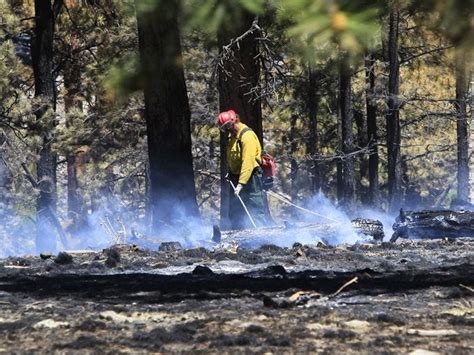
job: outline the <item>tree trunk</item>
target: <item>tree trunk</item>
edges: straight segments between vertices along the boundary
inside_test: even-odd
[[[295,155],[297,150],[296,127],[298,116],[295,114],[291,116],[290,123],[290,132],[289,136],[290,148],[290,168],[291,190],[290,194],[292,202],[296,202],[298,197],[298,187],[297,183],[298,171],[298,164]]]
[[[78,172],[81,168],[82,160],[77,149],[74,149],[66,155],[67,169],[67,178],[68,216],[72,221],[72,226],[74,230],[81,230],[85,225],[87,220],[84,203],[79,183]],[[79,98],[81,78],[81,71],[77,64],[73,63],[68,63],[65,68],[64,73],[64,84],[66,91],[64,99],[66,115],[67,115],[66,126],[69,127],[74,124],[73,119],[70,115],[74,115],[74,110],[82,111],[82,102]]]
[[[470,78],[470,110],[471,114],[469,138],[470,146],[470,150],[474,149],[474,69],[471,69]],[[471,162],[473,159],[473,153],[471,150],[470,156],[470,184],[470,202],[473,203],[474,201],[474,166]]]
[[[319,191],[320,187],[320,163],[317,161],[316,156],[318,151],[317,124],[317,113],[320,96],[319,98],[318,81],[318,72],[309,67],[308,70],[308,81],[306,102],[308,111],[309,125],[309,135],[307,145],[307,150],[309,157],[309,168],[308,168],[310,176],[310,193],[313,195]]]
[[[399,66],[398,47],[399,25],[399,10],[395,8],[390,12],[388,47],[389,72],[388,103],[388,110],[386,115],[387,133],[388,176],[388,195],[389,211],[393,212],[398,210],[401,206],[402,201],[401,190],[401,181],[402,177],[400,151],[400,144],[401,140],[400,131],[399,108]]]
[[[8,170],[8,168],[5,163],[4,152],[4,148],[6,144],[6,140],[7,138],[3,131],[0,131],[0,222],[6,214],[7,209],[9,205],[9,197],[11,189],[11,181],[12,183],[11,175]]]
[[[369,191],[368,202],[370,205],[378,207],[380,202],[379,179],[378,173],[379,163],[378,146],[377,123],[376,121],[377,111],[375,100],[375,61],[373,53],[369,53],[366,58],[365,63],[366,85],[366,103],[367,125],[367,134],[369,149],[369,163],[368,167],[369,183]]]
[[[155,8],[147,12],[140,10],[147,5],[147,0],[137,0],[137,15],[140,53],[144,82],[145,114],[147,126],[148,152],[150,167],[150,202],[153,230],[160,231],[181,227],[199,216],[195,189],[191,146],[190,113],[184,74],[178,23],[179,1],[159,1]]]
[[[359,178],[355,180],[357,180],[357,188],[362,204],[368,204],[367,193],[367,188],[363,185],[363,181],[366,181],[368,177],[368,162],[366,154],[358,154],[359,172]],[[354,109],[353,114],[357,129],[357,146],[361,149],[365,148],[368,144],[367,133],[367,122],[364,115],[363,111]]]
[[[260,69],[256,58],[258,53],[257,40],[259,33],[253,26],[255,19],[254,15],[245,12],[242,17],[242,22],[234,25],[232,29],[219,31],[218,36],[219,53],[222,59],[218,74],[219,106],[220,111],[233,109],[239,114],[241,121],[253,129],[263,143],[261,102],[257,95],[250,92],[258,87]],[[221,166],[221,203],[220,212],[221,218],[220,222],[222,230],[229,228],[228,212],[229,198],[229,188],[225,176],[227,172],[226,150],[227,144],[227,135],[221,134],[220,140],[221,158],[220,162]],[[238,43],[227,48],[231,41],[241,35],[249,31]]]
[[[56,190],[56,167],[57,155],[50,149],[54,134],[55,120],[55,85],[53,73],[53,41],[55,21],[55,11],[59,11],[60,1],[55,1],[54,7],[49,0],[35,0],[35,20],[34,37],[32,41],[32,59],[35,88],[35,96],[41,100],[41,106],[36,112],[36,119],[41,122],[40,129],[41,144],[37,164],[37,177],[39,192],[37,203],[37,224],[36,245],[37,251],[49,250],[53,252],[56,248],[54,232],[55,228],[54,224],[51,220],[51,214],[55,214],[57,197]]]
[[[468,88],[466,66],[466,59],[464,54],[461,49],[456,49],[455,53],[456,87],[456,102],[455,104],[457,116],[456,122],[457,132],[457,199],[464,201],[469,201],[469,147],[467,109],[467,92]]]
[[[341,197],[340,205],[349,211],[353,209],[355,202],[355,184],[354,161],[354,157],[350,155],[354,151],[353,130],[352,126],[353,120],[353,114],[351,98],[351,73],[349,65],[346,58],[343,58],[340,64],[340,89],[341,141],[342,159],[340,167],[341,171],[341,176],[338,188],[341,192],[337,194]]]

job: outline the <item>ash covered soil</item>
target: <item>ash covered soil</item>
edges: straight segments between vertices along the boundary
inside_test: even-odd
[[[211,251],[201,248],[184,250],[150,251],[127,245],[118,245],[100,252],[84,252],[38,257],[15,257],[0,260],[0,352],[117,353],[184,352],[220,353],[225,352],[266,353],[311,352],[336,353],[419,353],[423,350],[440,353],[469,354],[474,353],[474,265],[473,260],[474,240],[461,239],[452,241],[405,241],[393,244],[386,243],[331,247],[294,245],[291,249],[267,245],[251,251],[230,248]]]

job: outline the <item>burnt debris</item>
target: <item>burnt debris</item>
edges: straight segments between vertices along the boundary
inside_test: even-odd
[[[401,208],[400,213],[393,226],[394,233],[389,241],[394,242],[399,238],[414,239],[441,239],[445,238],[452,239],[468,237],[474,237],[474,212],[462,210],[458,211],[450,210],[434,210],[412,211],[405,211]]]
[[[113,248],[109,248],[103,250],[104,255],[106,256],[105,265],[110,268],[116,267],[117,265],[120,261],[120,255],[119,251]]]
[[[183,250],[183,248],[179,242],[163,242],[160,244],[159,251],[171,252],[174,252]]]
[[[377,220],[361,218],[356,218],[351,221],[352,226],[357,233],[360,234],[373,237],[374,240],[378,241],[382,241],[384,237],[384,231],[382,222]]]
[[[53,261],[57,264],[64,265],[73,263],[73,259],[71,255],[66,252],[60,252]]]

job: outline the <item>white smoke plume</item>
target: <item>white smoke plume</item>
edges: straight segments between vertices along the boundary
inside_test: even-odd
[[[155,231],[149,231],[143,221],[139,221],[123,211],[104,206],[88,214],[88,228],[80,233],[72,236],[68,232],[67,245],[63,246],[58,236],[55,250],[49,250],[55,252],[66,249],[71,250],[98,250],[122,243],[135,244],[141,247],[152,249],[157,249],[162,242],[178,242],[185,248],[203,247],[211,249],[217,246],[211,242],[212,232],[212,223],[203,223],[200,219],[190,217],[184,212],[188,209],[175,207],[174,224],[163,225],[159,232]],[[290,247],[295,243],[314,245],[321,241],[328,245],[352,244],[372,239],[362,237],[356,233],[352,226],[350,218],[342,211],[334,206],[327,197],[320,193],[305,201],[304,207],[318,215],[298,211],[294,217],[285,221],[288,225],[295,225],[319,223],[329,226],[326,230],[322,227],[319,235],[312,230],[289,228],[277,238],[271,236],[254,238],[246,238],[240,247],[245,248],[256,248],[264,244],[272,244],[282,247]],[[0,257],[25,254],[34,254],[34,223],[30,221],[22,226],[20,224],[15,233],[22,234],[23,238],[18,239],[19,243],[13,243],[12,236],[1,236],[10,240],[9,248],[4,248],[0,253]],[[360,210],[357,217],[377,219],[383,222],[386,229],[386,235],[389,235],[393,218],[383,213],[367,210]],[[277,220],[278,224],[284,224],[282,220]]]

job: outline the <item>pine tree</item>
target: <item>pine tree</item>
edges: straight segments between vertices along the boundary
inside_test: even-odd
[[[40,190],[37,202],[37,227],[36,246],[38,251],[56,249],[54,231],[58,226],[56,218],[56,204],[57,200],[56,189],[56,170],[57,156],[52,150],[51,144],[54,136],[55,119],[54,114],[56,107],[56,92],[53,68],[53,43],[55,23],[63,2],[56,0],[53,5],[50,0],[35,0],[35,18],[34,39],[32,45],[32,57],[35,85],[35,95],[40,101],[40,106],[37,110],[36,115],[40,129],[41,143],[37,165],[37,186]]]
[[[353,208],[355,204],[355,181],[354,158],[353,154],[354,148],[353,125],[353,113],[351,89],[352,91],[351,80],[352,73],[346,57],[340,63],[340,97],[339,95],[340,109],[341,139],[341,146],[342,158],[341,167],[341,178],[338,187],[338,194],[341,206],[349,210]]]
[[[190,118],[189,106],[183,68],[179,29],[178,25],[179,1],[160,1],[149,11],[144,10],[147,1],[136,0],[137,12],[139,47],[144,80],[145,114],[147,125],[148,153],[150,168],[150,203],[153,228],[158,231],[174,226],[178,228],[191,219],[199,219],[199,212],[196,200],[191,149]]]
[[[388,177],[388,191],[389,211],[397,211],[401,206],[402,201],[401,182],[402,177],[400,147],[401,141],[400,130],[399,107],[399,65],[398,40],[400,12],[396,4],[390,11],[389,22],[388,45],[389,79],[388,90],[388,106],[386,115],[387,133]]]
[[[378,142],[377,123],[376,119],[377,115],[377,108],[375,102],[375,61],[373,53],[369,52],[366,56],[365,63],[366,89],[366,106],[367,128],[367,134],[369,150],[369,196],[368,201],[370,205],[378,206],[380,201],[379,180],[379,163]]]

